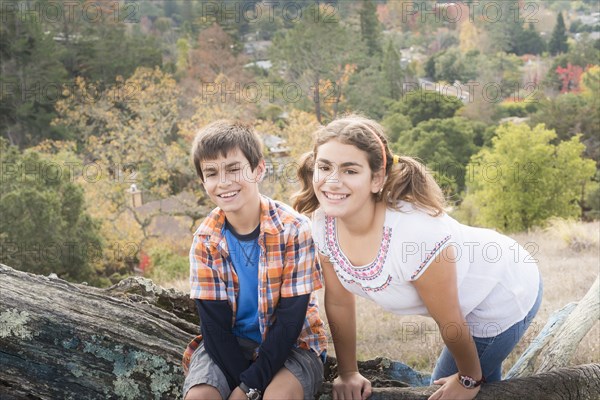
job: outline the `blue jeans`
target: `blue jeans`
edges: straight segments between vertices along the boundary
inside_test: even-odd
[[[524,319],[518,322],[497,336],[486,338],[473,337],[477,350],[483,374],[487,382],[501,381],[502,366],[502,362],[506,359],[523,335],[538,311],[542,298],[543,290],[541,278],[537,298],[534,305]],[[452,375],[458,372],[454,359],[447,347],[444,347],[436,363],[431,380],[431,384],[435,380]],[[480,377],[473,377],[477,379]]]

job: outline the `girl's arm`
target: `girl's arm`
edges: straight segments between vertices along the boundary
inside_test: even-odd
[[[413,283],[430,314],[436,322],[440,330],[444,342],[453,356],[459,372],[450,379],[442,379],[443,386],[431,396],[431,399],[472,399],[479,392],[479,387],[472,389],[465,389],[458,380],[458,374],[467,375],[477,380],[482,379],[482,372],[476,348],[466,321],[461,311],[458,296],[456,272],[455,256],[453,246],[448,246],[434,260],[423,274]]]
[[[346,290],[340,282],[328,258],[321,255],[320,259],[325,281],[325,309],[334,344],[338,367],[338,377],[334,382],[334,399],[340,398],[349,399],[365,399],[371,395],[371,383],[359,373],[356,358],[356,320],[354,295]]]

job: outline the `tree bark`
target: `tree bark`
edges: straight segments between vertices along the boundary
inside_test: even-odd
[[[557,330],[562,326],[569,315],[577,306],[576,301],[568,304],[561,309],[553,313],[544,327],[523,354],[511,368],[503,379],[510,379],[532,375],[535,373],[535,363],[542,350],[550,341],[555,335]]]
[[[526,400],[596,400],[600,391],[600,364],[589,364],[574,367],[557,369],[552,371],[524,378],[520,378],[493,383],[484,384],[475,400]],[[374,388],[370,400],[426,400],[439,386],[425,387],[399,388],[394,387],[384,388]],[[321,397],[321,400],[329,399],[331,384],[325,384],[325,395]]]
[[[108,289],[101,289],[70,283],[59,279],[20,272],[0,264],[0,396],[3,400],[36,399],[180,399],[183,374],[179,363],[187,343],[199,332],[194,303],[185,294],[161,288],[144,278],[130,278]],[[557,370],[530,377],[486,385],[477,399],[593,399],[600,390],[600,363]],[[378,359],[360,363],[361,370],[376,386],[372,399],[425,399],[436,387],[404,387],[411,383],[426,381],[426,374],[401,372],[407,367],[386,359]],[[331,357],[326,366],[326,377],[329,382],[335,375],[335,359]],[[325,384],[321,394],[325,400],[331,384]]]
[[[598,321],[600,313],[600,275],[595,281],[584,297],[566,319],[562,326],[558,329],[541,358],[540,365],[536,372],[542,372],[549,371],[563,365],[569,365],[571,359],[578,345],[593,326]]]
[[[0,264],[0,398],[5,399],[103,399],[112,398],[129,399],[178,398],[183,379],[180,363],[182,353],[189,340],[197,334],[198,325],[178,317],[176,313],[184,313],[185,304],[174,291],[166,291],[153,285],[148,280],[138,279],[132,294],[125,295],[127,282],[107,290],[72,284],[62,280],[24,273]]]

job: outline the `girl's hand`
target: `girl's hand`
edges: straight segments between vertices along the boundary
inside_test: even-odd
[[[477,395],[480,389],[480,386],[472,389],[466,389],[459,381],[457,373],[448,377],[439,379],[433,382],[437,385],[442,385],[439,389],[430,396],[428,400],[444,400],[448,399],[465,400],[471,400]]]
[[[349,372],[338,376],[333,383],[333,400],[366,400],[372,393],[370,381],[365,378],[358,372]]]

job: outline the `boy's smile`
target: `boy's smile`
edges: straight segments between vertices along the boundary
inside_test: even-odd
[[[245,155],[237,148],[228,153],[226,157],[220,156],[213,160],[205,160],[201,162],[201,166],[204,178],[203,184],[207,193],[213,202],[224,211],[229,214],[237,214],[241,217],[244,213],[245,207],[251,207],[252,212],[256,212],[255,203],[258,203],[260,198],[258,186],[264,171],[264,161],[261,161],[253,171]]]

